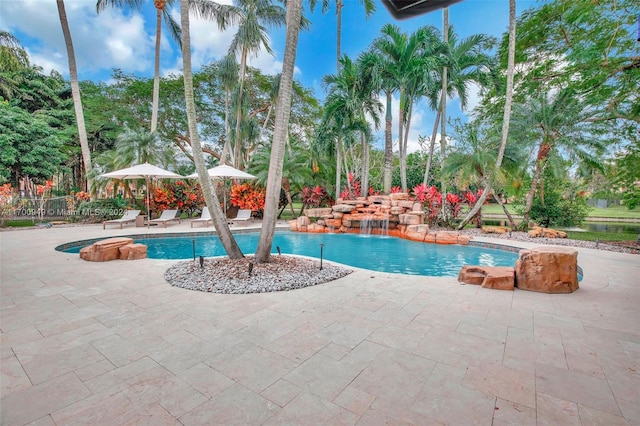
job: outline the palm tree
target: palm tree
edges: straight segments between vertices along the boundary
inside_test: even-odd
[[[337,66],[336,70],[337,74],[340,70],[341,48],[341,13],[343,6],[343,0],[336,0],[336,6],[337,26],[336,35],[337,33],[336,42],[336,60]],[[375,3],[371,0],[358,0],[364,6],[365,10],[365,14],[366,18],[370,17],[374,13],[376,9]]]
[[[228,156],[230,149],[230,139],[229,116],[230,95],[232,87],[236,86],[238,79],[238,65],[234,55],[227,54],[219,63],[217,76],[221,83],[225,89],[225,115],[224,119],[225,129],[225,140],[220,160],[220,164],[227,164]]]
[[[154,79],[151,122],[149,131],[154,132],[157,128],[159,103],[160,67],[160,47],[162,28],[162,23],[163,17],[169,28],[171,36],[179,43],[180,41],[180,28],[168,11],[167,5],[172,6],[175,0],[154,0],[154,5],[156,9],[156,29],[155,46]],[[98,14],[108,6],[115,7],[120,7],[127,6],[133,9],[139,10],[143,4],[143,0],[97,0],[96,9]]]
[[[238,30],[235,35],[229,48],[229,54],[240,54],[239,84],[236,117],[234,148],[234,166],[239,169],[243,166],[241,162],[242,140],[241,141],[242,101],[247,62],[249,55],[257,55],[262,47],[270,54],[274,54],[269,45],[269,39],[266,26],[277,27],[285,24],[285,11],[281,6],[273,5],[270,0],[237,0],[233,10],[239,22]]]
[[[571,89],[561,89],[557,94],[541,93],[536,97],[516,106],[511,121],[514,132],[520,140],[536,140],[536,152],[531,187],[526,196],[525,208],[523,214],[523,226],[527,226],[534,197],[542,178],[543,173],[550,158],[557,156],[570,156],[574,164],[581,162],[603,171],[604,169],[598,158],[592,154],[603,149],[603,143],[589,133],[588,122],[594,111],[585,108],[580,98]]]
[[[197,126],[193,86],[193,77],[191,63],[191,56],[189,22],[189,0],[181,0],[182,51],[186,112],[194,159],[203,194],[218,236],[226,252],[231,259],[238,259],[244,257],[231,232],[226,219],[220,207],[220,202],[212,188],[205,164]]]
[[[285,193],[292,216],[295,218],[296,216],[293,206],[293,199],[292,190],[299,190],[312,178],[312,170],[309,163],[309,155],[297,144],[290,144],[285,151],[283,163],[282,188]],[[269,146],[264,146],[255,152],[251,160],[249,172],[256,176],[256,183],[263,186],[267,185],[268,179],[271,150]]]
[[[509,0],[509,29],[508,52],[508,58],[505,103],[502,123],[501,142],[498,155],[496,159],[496,169],[500,168],[502,164],[503,158],[507,145],[510,123],[513,93],[513,87],[515,64],[516,21],[516,7],[515,0]],[[458,229],[462,229],[466,224],[479,210],[491,190],[491,180],[489,179],[484,184],[484,189],[483,193],[474,206],[460,224]]]
[[[286,12],[286,36],[285,47],[278,98],[278,107],[276,111],[274,134],[271,149],[271,154],[267,184],[263,222],[255,258],[256,262],[269,262],[276,222],[283,172],[284,153],[288,130],[292,95],[293,77],[298,40],[302,19],[302,0],[288,0]]]
[[[78,80],[74,49],[69,27],[64,2],[64,0],[56,0],[58,12],[64,37],[68,57],[72,94],[80,144],[82,153],[85,176],[92,170],[91,157],[85,125],[83,109]],[[88,178],[85,187],[88,188],[91,186]]]
[[[170,145],[163,143],[156,132],[150,132],[143,130],[135,131],[127,128],[124,132],[119,135],[116,141],[115,148],[117,154],[128,167],[134,164],[147,163],[159,165],[166,168],[175,164],[175,154]]]

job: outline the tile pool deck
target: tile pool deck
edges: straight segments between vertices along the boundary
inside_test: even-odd
[[[57,245],[76,240],[147,232],[131,226],[104,230],[98,225],[0,232],[0,398],[0,425],[126,424],[229,424],[264,425],[404,424],[431,425],[640,424],[640,256],[579,248],[579,263],[585,275],[578,291],[569,295],[550,295],[522,291],[506,292],[459,284],[455,278],[416,277],[359,270],[335,282],[288,292],[247,295],[223,295],[194,292],[169,286],[162,276],[173,261],[145,260],[91,263],[53,249]],[[190,232],[189,221],[162,229],[151,228],[148,233]],[[531,244],[508,242],[525,248]],[[193,232],[213,229],[196,227]]]

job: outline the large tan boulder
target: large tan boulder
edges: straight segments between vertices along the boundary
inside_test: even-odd
[[[292,220],[290,220],[287,222],[289,226],[291,231],[293,232],[297,232],[298,230],[298,223],[296,219]]]
[[[398,207],[401,207],[410,211],[413,209],[414,202],[413,201],[405,200],[400,200],[398,203]]]
[[[483,233],[492,234],[503,234],[507,233],[511,230],[509,227],[503,226],[484,226],[482,227],[482,231]]]
[[[528,236],[534,238],[540,237],[549,238],[566,238],[567,236],[566,232],[553,229],[549,228],[534,227],[532,230],[528,231]]]
[[[297,230],[301,232],[306,232],[307,228],[310,223],[309,217],[305,216],[301,216],[296,219],[297,223]]]
[[[355,205],[345,204],[337,204],[332,207],[332,211],[337,212],[346,213],[350,213],[356,210],[356,206]]]
[[[304,214],[308,217],[312,218],[316,218],[331,215],[333,210],[329,207],[325,208],[317,208],[307,209]]]
[[[326,227],[318,223],[312,223],[307,226],[307,232],[318,233],[322,233],[326,231]]]
[[[401,224],[410,225],[417,225],[422,224],[422,217],[418,215],[412,214],[400,214],[399,216],[399,220]]]
[[[119,248],[128,244],[133,243],[133,239],[126,237],[115,237],[99,241],[89,246],[85,247],[80,250],[80,258],[84,260],[99,262],[114,260],[121,258]]]
[[[473,266],[465,265],[460,271],[458,278],[458,282],[463,282],[469,284],[481,285],[483,288],[487,288],[503,290],[509,290],[513,291],[514,287],[514,279],[515,277],[514,268],[510,267]]]
[[[424,241],[425,237],[429,231],[429,225],[407,225],[404,236],[408,239],[415,241]]]
[[[120,259],[125,260],[134,260],[143,259],[147,257],[147,246],[143,244],[136,243],[132,243],[126,245],[119,248],[120,255]]]
[[[389,196],[389,198],[393,201],[408,200],[409,198],[409,194],[407,193],[390,193]]]
[[[516,285],[519,289],[547,293],[572,293],[578,289],[577,266],[577,250],[568,247],[544,246],[520,251],[515,270],[516,276]]]
[[[434,241],[438,244],[457,244],[458,242],[459,233],[455,231],[438,231],[436,234],[436,241]]]

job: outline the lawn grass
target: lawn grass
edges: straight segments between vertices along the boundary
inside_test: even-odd
[[[592,208],[588,215],[587,220],[593,221],[597,221],[598,218],[609,219],[635,219],[640,221],[640,207],[630,210],[623,206],[613,206],[606,208]],[[501,215],[504,216],[504,212],[500,206],[496,204],[488,204],[482,207],[483,214]],[[506,206],[510,213],[514,215],[518,215],[514,205],[510,204]]]
[[[594,242],[598,240],[602,242],[611,241],[630,241],[634,242],[639,236],[635,234],[623,233],[599,232],[587,232],[571,231],[567,231],[567,238],[570,239],[586,241],[594,241]]]
[[[31,227],[35,226],[36,223],[32,220],[28,219],[23,219],[19,220],[6,220],[3,226],[6,227]]]

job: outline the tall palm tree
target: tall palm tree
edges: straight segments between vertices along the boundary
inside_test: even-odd
[[[529,140],[536,141],[536,149],[531,186],[526,196],[525,208],[523,214],[523,226],[527,226],[535,194],[541,182],[542,176],[550,158],[557,156],[570,156],[574,163],[583,162],[592,167],[597,168],[603,171],[603,167],[595,154],[603,149],[603,142],[599,140],[590,134],[588,120],[593,116],[593,111],[585,108],[581,99],[570,89],[561,89],[557,94],[541,93],[536,97],[523,104],[516,105],[511,122],[514,131],[520,140]]]
[[[344,5],[343,0],[336,0],[336,19],[337,23],[336,36],[336,72],[340,72],[341,46],[342,19],[342,9]],[[367,19],[375,12],[376,8],[375,3],[371,0],[358,0],[364,6],[365,10],[365,15]]]
[[[149,132],[145,130],[135,131],[131,129],[125,129],[125,131],[119,135],[116,141],[115,148],[116,152],[126,165],[130,166],[134,164],[147,163],[159,165],[166,168],[175,165],[175,153],[173,152],[172,145],[168,145],[162,142],[156,132]]]
[[[256,262],[266,262],[270,261],[270,255],[276,223],[283,172],[284,152],[288,133],[292,94],[293,78],[299,33],[302,20],[302,0],[288,0],[286,12],[286,36],[284,56],[278,98],[278,107],[276,111],[274,134],[272,142],[269,170],[265,200],[265,205],[262,228],[255,257]]]
[[[153,132],[157,129],[159,102],[160,64],[160,46],[162,30],[162,20],[164,19],[170,31],[171,36],[180,44],[180,27],[171,16],[168,10],[167,6],[172,6],[175,0],[154,0],[153,2],[156,9],[156,26],[155,49],[154,72],[154,80],[152,100],[152,114],[151,118],[150,131]],[[142,7],[144,0],[97,0],[96,7],[97,13],[99,13],[109,6],[114,7],[122,7],[126,6],[138,10]]]
[[[269,38],[267,32],[267,27],[278,27],[285,24],[285,8],[272,4],[270,0],[236,0],[236,6],[234,6],[234,13],[238,18],[239,26],[229,48],[229,53],[239,55],[240,59],[238,95],[236,118],[234,148],[234,166],[240,169],[244,166],[241,162],[242,142],[241,138],[242,106],[242,98],[244,94],[244,84],[247,62],[249,55],[257,55],[263,47],[270,54],[274,54],[269,44]]]
[[[234,55],[227,54],[219,63],[217,77],[225,89],[225,115],[224,119],[225,129],[225,140],[220,161],[221,164],[227,164],[228,157],[230,149],[230,142],[229,113],[230,97],[231,91],[238,81],[238,64]]]
[[[182,51],[186,112],[194,159],[203,194],[218,236],[230,259],[238,259],[244,256],[232,234],[226,219],[220,207],[220,203],[217,196],[213,190],[211,184],[204,160],[196,119],[191,61],[189,6],[190,0],[181,0]]]
[[[68,57],[71,87],[79,139],[82,153],[85,176],[91,171],[92,167],[91,158],[86,129],[78,79],[76,62],[72,39],[67,18],[64,0],[56,0],[58,12],[64,37]],[[84,188],[90,188],[90,183],[88,177]]]
[[[508,56],[506,86],[505,104],[502,122],[501,142],[498,155],[496,159],[496,169],[500,168],[502,164],[503,158],[507,145],[512,107],[513,89],[514,81],[515,59],[516,27],[516,4],[515,0],[509,0],[509,23]],[[484,190],[482,195],[460,224],[458,229],[462,229],[466,224],[479,210],[491,190],[491,181],[489,178],[484,184]]]

